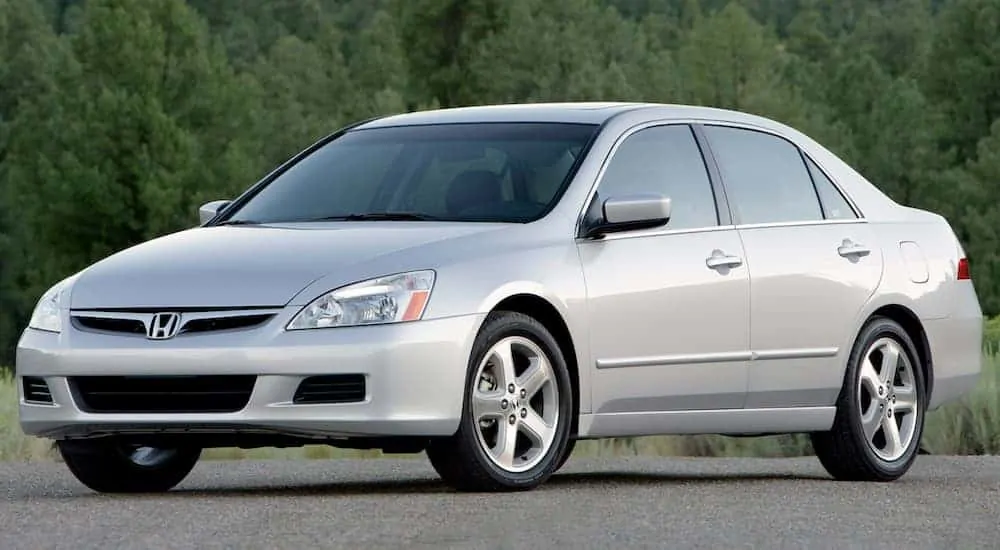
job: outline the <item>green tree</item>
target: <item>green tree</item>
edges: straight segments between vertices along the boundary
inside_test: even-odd
[[[679,78],[681,83],[679,98],[684,102],[745,111],[771,117],[814,134],[824,123],[811,111],[801,89],[787,85],[785,73],[795,59],[785,52],[773,31],[754,20],[746,10],[735,3],[729,3],[724,9],[701,19],[684,38],[684,42],[677,53]]]
[[[959,221],[960,235],[970,260],[970,267],[984,311],[990,315],[997,315],[1000,311],[1000,214],[1000,188],[996,183],[1000,178],[1000,118],[992,124],[990,134],[979,141],[976,156],[965,165],[950,172],[939,184],[950,196],[950,200],[942,201],[940,208],[952,214],[953,221]]]
[[[465,87],[482,102],[548,101],[573,100],[632,101],[672,95],[666,89],[656,90],[653,83],[662,82],[662,76],[671,74],[670,56],[658,58],[638,29],[638,24],[624,19],[614,10],[602,7],[594,0],[571,0],[555,3],[539,0],[519,0],[506,4],[502,15],[505,25],[479,44],[475,55],[470,57]],[[583,40],[587,32],[602,36],[600,41]]]
[[[926,86],[930,98],[941,106],[948,122],[941,135],[942,146],[954,148],[961,159],[975,157],[978,140],[990,133],[990,126],[1000,115],[1000,10],[1000,0],[954,0],[944,7],[937,23],[937,29],[926,74]]]
[[[969,252],[986,312],[1000,313],[997,247],[1000,129],[1000,0],[401,0],[0,0],[0,364],[9,361],[14,342],[40,292],[56,280],[126,246],[195,224],[195,206],[207,200],[234,196],[289,156],[346,123],[373,116],[427,108],[516,101],[612,100],[692,103],[737,109],[772,117],[802,130],[834,150],[899,202],[946,214]]]
[[[41,5],[15,0],[0,0],[0,365],[9,364],[12,349],[22,327],[22,321],[38,296],[26,288],[26,276],[32,269],[27,253],[36,249],[33,234],[26,225],[27,218],[20,205],[31,196],[32,191],[20,189],[16,184],[16,176],[11,167],[17,160],[25,129],[31,125],[21,115],[21,105],[26,99],[52,94],[58,90],[60,74],[72,69],[70,55],[64,43],[58,39],[47,22]]]
[[[276,164],[290,157],[312,142],[329,133],[347,121],[352,108],[353,88],[348,67],[340,52],[341,37],[332,27],[321,42],[308,42],[293,35],[286,35],[275,43],[265,57],[259,59],[253,68],[255,79],[259,82],[261,109],[260,127],[264,132],[260,137],[263,157],[271,164]]]
[[[449,107],[472,104],[481,100],[469,89],[470,60],[478,49],[478,44],[502,27],[500,13],[511,4],[500,0],[397,0],[392,11],[402,20],[401,36],[406,45],[411,74],[420,77],[409,80],[412,86],[408,92],[413,98],[412,104],[436,103],[443,107]]]
[[[356,88],[350,95],[357,98],[358,104],[350,113],[351,119],[360,119],[378,115],[391,114],[408,111],[405,93],[409,87],[410,78],[406,55],[397,22],[388,11],[380,10],[374,14],[358,34],[348,62],[352,80]]]
[[[76,60],[58,65],[59,87],[29,98],[20,106],[13,130],[16,134],[7,168],[13,194],[19,198],[20,223],[32,241],[18,275],[23,284],[23,300],[38,296],[47,286],[100,258],[151,237],[193,225],[195,205],[206,195],[213,195],[255,172],[238,134],[253,112],[243,115],[242,88],[227,68],[221,49],[210,48],[205,24],[180,0],[152,3],[135,0],[97,0],[87,3],[79,33],[71,41]]]

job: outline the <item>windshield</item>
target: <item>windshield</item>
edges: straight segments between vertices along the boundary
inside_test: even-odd
[[[223,223],[267,223],[335,220],[393,219],[508,222],[526,222],[539,218],[558,200],[584,149],[598,127],[594,125],[553,123],[467,123],[364,129],[351,131],[314,151],[280,174],[228,217]]]

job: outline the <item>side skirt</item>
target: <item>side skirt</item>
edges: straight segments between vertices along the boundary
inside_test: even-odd
[[[663,435],[719,434],[724,435],[759,435],[827,431],[832,427],[836,411],[835,406],[823,407],[801,407],[783,408],[673,411],[653,412],[587,414],[580,415],[578,437],[582,439]]]

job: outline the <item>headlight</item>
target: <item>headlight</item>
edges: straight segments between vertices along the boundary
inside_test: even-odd
[[[435,273],[431,269],[387,276],[350,285],[324,294],[302,309],[287,326],[287,330],[294,330],[390,323],[419,320],[422,316],[435,281]]]
[[[33,329],[57,333],[61,332],[61,313],[60,309],[63,293],[69,286],[69,278],[55,285],[43,294],[36,306],[29,321],[28,326]]]

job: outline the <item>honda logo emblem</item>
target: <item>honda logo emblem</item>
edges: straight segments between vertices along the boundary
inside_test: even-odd
[[[155,340],[163,340],[173,338],[178,332],[180,328],[180,314],[176,313],[158,313],[153,316],[147,328],[147,338]]]

